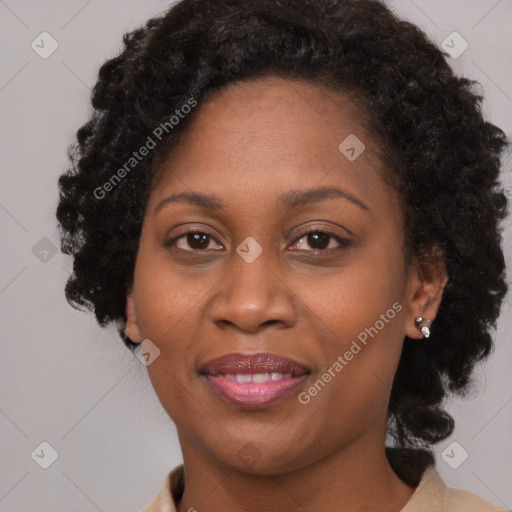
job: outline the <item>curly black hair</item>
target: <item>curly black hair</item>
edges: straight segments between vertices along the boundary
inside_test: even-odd
[[[429,446],[446,438],[453,431],[453,419],[441,406],[448,393],[465,394],[474,365],[488,356],[493,346],[491,335],[507,290],[500,223],[507,213],[507,200],[499,182],[500,158],[508,142],[502,130],[482,118],[482,97],[475,92],[475,81],[455,76],[443,53],[417,26],[400,19],[377,0],[182,0],[141,27],[124,35],[122,52],[102,65],[91,96],[92,113],[68,149],[70,167],[59,179],[59,203],[57,211],[63,252],[74,257],[73,273],[64,289],[69,303],[79,309],[82,305],[93,311],[100,326],[114,321],[125,344],[132,349],[137,346],[124,335],[126,295],[132,282],[139,240],[149,193],[156,182],[159,161],[174,147],[207,97],[232,83],[270,75],[318,83],[352,96],[357,102],[382,150],[381,157],[402,200],[407,254],[424,262],[441,253],[449,277],[429,342],[416,344],[406,337],[390,395],[388,430],[398,448],[419,448],[430,455]],[[167,128],[155,150],[141,157],[128,169],[126,165],[165,122]],[[173,116],[193,110],[176,124],[169,125]],[[185,110],[194,101],[199,106]]]

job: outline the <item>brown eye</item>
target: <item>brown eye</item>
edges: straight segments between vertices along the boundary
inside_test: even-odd
[[[166,246],[169,247],[175,246],[179,249],[192,252],[193,251],[201,250],[205,250],[209,248],[210,242],[214,240],[212,236],[206,233],[197,231],[189,231],[173,238],[166,243]]]
[[[188,246],[194,249],[204,249],[208,247],[209,243],[209,236],[205,234],[201,233],[187,233],[186,236],[186,241],[188,244]]]
[[[334,250],[348,247],[350,245],[350,241],[335,234],[315,229],[301,233],[294,243],[294,250],[303,250],[308,251],[307,247],[311,248],[314,251],[321,251]],[[298,247],[298,245],[302,245],[302,247]]]
[[[328,247],[329,243],[331,237],[324,233],[311,233],[307,235],[307,241],[313,249],[324,249]]]

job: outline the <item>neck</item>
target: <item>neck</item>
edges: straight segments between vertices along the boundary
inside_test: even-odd
[[[194,449],[189,450],[186,443],[182,443],[185,469],[185,491],[177,507],[177,512],[186,512],[196,510],[206,510],[213,512],[229,510],[241,510],[248,512],[279,510],[318,512],[328,510],[375,510],[381,512],[390,512],[402,509],[415,491],[415,487],[405,484],[393,471],[387,460],[384,443],[372,443],[367,439],[362,439],[309,465],[276,474],[257,474],[237,470],[216,460],[202,456]]]

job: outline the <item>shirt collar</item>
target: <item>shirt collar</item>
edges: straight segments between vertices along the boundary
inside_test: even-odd
[[[446,485],[441,478],[434,465],[430,465],[424,471],[419,484],[413,494],[404,507],[400,512],[429,512],[433,510],[444,510],[444,500]]]

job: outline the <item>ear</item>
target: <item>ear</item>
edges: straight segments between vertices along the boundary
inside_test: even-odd
[[[132,342],[136,343],[140,343],[143,339],[141,335],[138,323],[133,290],[133,287],[131,287],[128,292],[127,296],[126,305],[126,316],[127,318],[125,332]]]
[[[439,308],[442,299],[444,288],[448,280],[446,268],[444,261],[444,252],[436,246],[431,253],[427,261],[419,261],[416,257],[411,263],[409,267],[407,290],[407,305],[408,315],[406,318],[405,335],[412,339],[422,339],[423,335],[415,323],[415,319],[419,317],[430,320],[433,324]]]

